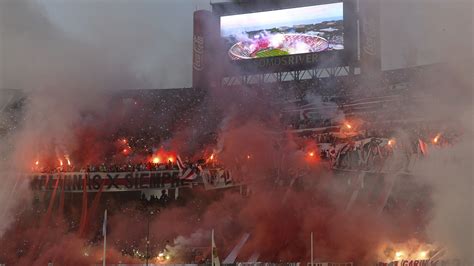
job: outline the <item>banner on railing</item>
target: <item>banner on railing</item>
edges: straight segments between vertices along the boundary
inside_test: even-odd
[[[130,191],[146,189],[163,189],[184,186],[184,181],[179,179],[179,170],[164,170],[162,171],[119,172],[113,172],[109,173],[99,172],[70,172],[54,173],[50,174],[46,173],[38,173],[29,175],[31,182],[32,189],[37,190],[52,190],[56,184],[56,180],[60,179],[59,186],[64,187],[64,191],[71,192],[84,192],[82,191],[94,192],[99,191],[102,186],[102,191],[106,192],[119,191]]]
[[[472,265],[465,261],[457,259],[452,259],[450,260],[407,260],[395,261],[387,263],[381,262],[377,263],[376,266],[465,266]]]

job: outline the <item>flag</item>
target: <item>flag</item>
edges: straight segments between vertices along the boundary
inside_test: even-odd
[[[219,258],[217,253],[217,249],[215,244],[214,235],[214,230],[212,230],[212,236],[211,234],[212,240],[212,255],[211,253],[212,259],[211,258],[212,265],[210,266],[220,266],[220,263]]]
[[[177,200],[179,196],[179,187],[176,187],[175,192],[175,200]]]
[[[182,171],[186,168],[182,160],[178,154],[177,157],[177,165],[180,171]]]
[[[240,251],[247,241],[249,239],[250,235],[249,233],[245,233],[237,244],[232,250],[226,258],[224,259],[223,264],[231,264],[235,263],[235,261]]]
[[[102,230],[103,236],[106,236],[107,218],[107,210],[105,210],[104,215],[103,228]]]
[[[429,259],[430,263],[431,261],[433,266],[434,264],[434,262],[443,259],[443,258],[446,254],[446,250],[444,248],[440,248],[440,249],[434,251],[434,253]]]
[[[228,170],[226,170],[224,174],[224,176],[225,184],[227,185],[233,182],[232,176],[230,171]]]
[[[106,235],[107,217],[107,210],[105,210],[104,214],[103,229],[102,231],[104,239],[103,254],[103,259],[102,257],[103,265],[104,266],[106,265]]]
[[[425,143],[420,139],[419,140],[419,146],[420,150],[423,155],[427,155],[427,147]]]
[[[193,181],[194,180],[197,178],[197,175],[194,169],[190,167],[189,166],[179,178],[181,180]]]

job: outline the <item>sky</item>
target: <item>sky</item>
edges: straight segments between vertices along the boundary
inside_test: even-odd
[[[9,88],[30,89],[35,86],[49,86],[52,81],[71,73],[75,74],[77,82],[104,77],[100,86],[111,86],[109,80],[114,79],[113,86],[130,86],[134,88],[171,88],[190,87],[192,76],[192,46],[193,12],[198,9],[210,9],[209,0],[0,0],[0,87]],[[401,0],[381,0],[381,24],[382,64],[384,69],[395,69],[413,65],[426,64],[446,60],[446,50],[465,55],[472,52],[472,17],[473,12],[471,0],[419,0],[415,1]],[[139,81],[133,84],[126,83],[130,79],[129,75]],[[93,82],[85,85],[92,86]],[[88,75],[82,76],[85,71]]]
[[[271,11],[242,14],[226,16],[221,17],[221,34],[225,36],[234,32],[238,29],[243,31],[267,29],[271,27],[294,26],[301,22],[305,22],[318,23],[326,20],[330,20],[335,18],[339,19],[343,18],[343,3],[334,3],[332,4],[304,7],[279,10]]]
[[[87,42],[95,46],[104,47],[110,47],[114,57],[126,54],[132,57],[130,62],[132,71],[145,78],[150,80],[153,87],[161,88],[180,87],[191,87],[192,47],[193,11],[201,9],[210,9],[209,0],[137,0],[133,1],[123,0],[36,0],[43,4],[50,20],[72,38]]]

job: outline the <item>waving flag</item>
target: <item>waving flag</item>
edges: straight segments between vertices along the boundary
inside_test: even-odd
[[[182,171],[186,168],[182,160],[178,154],[177,159],[177,165],[180,171]]]
[[[419,140],[419,148],[420,150],[423,155],[427,155],[427,146],[423,140],[419,139],[418,142]]]
[[[103,260],[103,266],[107,265],[106,264],[106,235],[107,217],[107,210],[105,210],[104,215],[103,227],[102,231],[104,239],[103,253],[103,257],[102,262]]]
[[[217,253],[217,249],[215,244],[214,235],[214,230],[212,230],[212,255],[211,253],[212,259],[211,258],[212,263],[211,266],[220,266],[220,263],[219,258]]]
[[[105,210],[104,217],[103,225],[103,229],[102,230],[103,236],[106,236],[106,232],[107,220],[107,210]]]
[[[224,172],[224,176],[225,184],[227,185],[232,183],[233,181],[231,173],[229,170],[227,170]]]
[[[183,162],[180,156],[178,155],[176,159],[177,163],[177,165],[180,171],[180,175],[179,178],[180,180],[193,181],[198,177],[198,170],[191,166],[186,166]]]
[[[197,174],[194,168],[189,167],[183,172],[179,178],[181,180],[192,181],[196,179],[197,178]]]

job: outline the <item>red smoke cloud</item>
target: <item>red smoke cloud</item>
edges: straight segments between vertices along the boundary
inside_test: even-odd
[[[347,211],[345,207],[348,201],[347,178],[328,171],[326,166],[317,160],[309,162],[307,151],[320,155],[313,143],[309,143],[283,131],[275,109],[267,98],[243,87],[240,91],[211,91],[209,96],[215,104],[211,109],[222,110],[214,118],[223,118],[218,128],[212,130],[219,133],[216,156],[218,161],[231,170],[235,178],[248,184],[250,194],[245,197],[234,191],[222,191],[208,192],[197,189],[180,194],[184,199],[153,213],[136,202],[131,202],[124,205],[105,193],[92,202],[89,212],[94,219],[82,223],[84,235],[77,234],[80,211],[74,208],[80,197],[64,202],[65,216],[69,219],[67,224],[57,217],[43,228],[27,209],[20,215],[19,219],[1,239],[0,259],[7,263],[19,265],[43,265],[49,261],[64,265],[81,265],[100,262],[101,258],[101,213],[106,207],[109,213],[107,258],[109,262],[140,261],[124,254],[123,250],[138,249],[143,255],[146,245],[145,239],[150,221],[150,254],[155,256],[167,246],[178,246],[173,241],[179,237],[186,239],[201,232],[195,240],[201,246],[209,246],[210,241],[208,232],[214,228],[221,258],[224,258],[244,233],[250,233],[250,238],[239,254],[239,260],[245,261],[256,252],[260,253],[259,261],[309,261],[309,235],[314,232],[316,257],[324,260],[366,262],[377,258],[378,247],[388,240],[402,241],[410,238],[416,233],[417,217],[379,215],[371,199],[364,199]],[[107,120],[105,115],[95,124],[87,123],[87,127],[78,127],[71,146],[78,148],[70,154],[86,164],[100,159],[89,155],[97,151],[103,157],[116,147],[106,139],[121,127],[108,127],[100,123]],[[177,146],[185,146],[189,131],[167,141]],[[192,246],[180,245],[177,249],[182,253]],[[120,124],[116,115],[109,113],[116,125]],[[173,257],[174,262],[186,261],[184,257]],[[112,143],[123,137],[116,134]],[[209,132],[197,132],[198,136]],[[201,150],[195,150],[193,154],[199,154]],[[70,226],[71,219],[77,223]]]
[[[184,196],[185,205],[174,204],[152,214],[138,207],[139,203],[129,203],[124,206],[108,199],[105,193],[93,203],[89,212],[94,219],[88,221],[85,235],[79,236],[75,228],[69,228],[66,223],[60,222],[43,227],[25,211],[15,225],[1,238],[2,248],[0,258],[7,263],[19,265],[43,265],[49,261],[65,265],[83,265],[101,261],[101,212],[106,207],[110,214],[108,224],[109,229],[107,258],[109,262],[140,261],[122,253],[123,248],[130,249],[133,243],[142,254],[145,250],[148,219],[150,223],[150,255],[155,256],[167,246],[174,246],[174,239],[180,236],[186,238],[199,231],[204,232],[198,240],[201,246],[209,246],[209,231],[214,228],[221,258],[224,258],[244,233],[250,233],[250,238],[239,254],[239,259],[245,261],[256,252],[260,253],[259,261],[309,261],[309,235],[314,232],[316,257],[324,260],[367,262],[376,258],[379,246],[390,240],[402,241],[411,238],[416,232],[417,217],[379,215],[369,199],[345,212],[348,195],[344,185],[344,179],[332,173],[319,161],[309,165],[306,151],[300,151],[296,143],[300,141],[294,136],[275,133],[280,126],[273,118],[262,122],[262,117],[268,117],[264,109],[257,107],[249,117],[233,116],[221,130],[219,138],[224,145],[217,155],[218,161],[233,170],[235,178],[249,184],[250,194],[247,198],[233,191],[217,192],[208,192],[197,189]],[[67,210],[71,205],[66,201],[65,208],[70,218],[79,220],[80,212]],[[253,101],[243,101],[243,108],[251,108]],[[304,145],[319,155],[312,145],[303,141]],[[175,257],[175,261],[185,262],[185,258]],[[181,250],[193,247],[179,246]],[[102,201],[99,208],[98,200]]]
[[[332,177],[324,177],[316,171],[294,183],[292,188],[275,186],[272,179],[267,179],[252,188],[252,195],[243,198],[239,193],[228,191],[226,193],[198,191],[191,192],[187,204],[183,206],[170,206],[150,216],[150,239],[152,244],[151,253],[155,256],[167,245],[173,246],[173,240],[179,236],[187,237],[200,230],[207,232],[211,229],[215,230],[221,258],[232,248],[244,233],[250,233],[251,237],[240,253],[238,258],[245,261],[255,252],[260,253],[259,261],[304,261],[309,259],[309,234],[313,231],[315,239],[315,253],[317,258],[335,261],[364,261],[376,258],[378,247],[388,240],[406,240],[414,234],[414,228],[399,226],[404,219],[389,219],[385,216],[376,214],[373,207],[360,205],[346,213],[342,207],[345,201],[344,194],[338,192],[337,188],[333,189]],[[64,265],[82,265],[99,262],[101,257],[101,238],[89,247],[87,240],[96,238],[97,233],[82,237],[62,223],[50,224],[42,230],[36,220],[28,216],[27,211],[21,218],[1,239],[2,247],[0,258],[7,263],[18,265],[43,265],[49,261]],[[130,247],[131,243],[138,243],[140,250],[144,252],[148,212],[138,211],[133,203],[122,206],[109,203],[108,262],[140,261],[121,254],[121,249]],[[101,218],[89,221],[93,232],[100,232]],[[209,246],[209,234],[205,232],[200,240],[202,246]],[[34,251],[30,250],[34,242],[38,242]],[[27,253],[26,257],[18,253],[20,249]],[[174,258],[177,262],[183,258]]]

